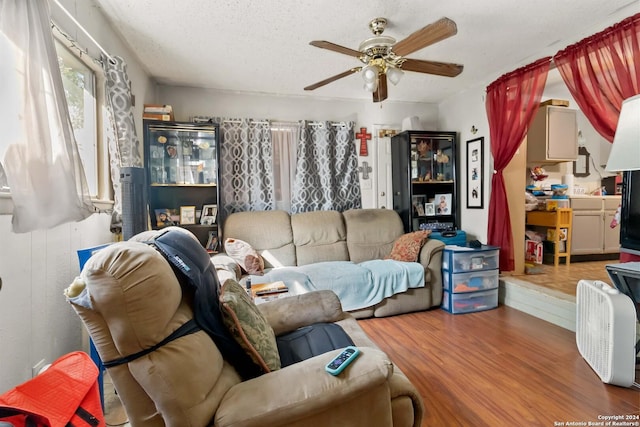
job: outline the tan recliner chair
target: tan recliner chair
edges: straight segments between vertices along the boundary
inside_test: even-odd
[[[335,377],[325,372],[324,367],[340,350],[332,351],[243,382],[235,369],[224,359],[209,335],[200,331],[181,337],[129,363],[109,368],[109,373],[133,426],[286,426],[420,426],[423,410],[422,399],[407,378],[367,336],[350,314],[343,312],[337,297],[328,290],[281,299],[258,306],[277,335],[317,322],[338,322],[351,337],[362,353],[345,371]],[[134,241],[113,244],[95,254],[87,261],[80,277],[69,289],[72,305],[86,326],[103,361],[111,361],[151,348],[193,317],[190,293],[182,288],[169,263],[152,246]]]

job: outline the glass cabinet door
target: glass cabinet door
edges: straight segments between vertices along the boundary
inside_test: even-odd
[[[151,125],[148,130],[149,168],[150,185],[217,185],[217,157],[215,139],[215,129],[198,129],[187,127],[167,127],[160,125]]]
[[[450,182],[454,180],[453,142],[451,137],[412,135],[411,140],[411,178],[412,182]]]

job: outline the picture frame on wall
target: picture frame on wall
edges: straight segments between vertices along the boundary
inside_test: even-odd
[[[467,205],[468,209],[484,209],[484,137],[481,137],[467,141],[466,146],[467,169],[466,173]]]

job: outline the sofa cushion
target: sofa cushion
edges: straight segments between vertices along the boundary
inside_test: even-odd
[[[408,262],[416,262],[418,258],[421,249],[430,234],[430,230],[421,230],[416,232],[407,233],[399,237],[394,243],[393,249],[389,255],[389,259]]]
[[[349,261],[349,255],[346,243],[346,233],[342,214],[336,211],[313,211],[291,215],[291,221],[297,257],[297,265],[301,266],[324,261]]]
[[[280,369],[280,360],[274,331],[257,307],[249,297],[246,290],[233,279],[229,279],[223,285],[221,290],[220,299],[223,315],[223,321],[235,339],[247,352],[254,362],[262,367],[265,373]]]
[[[272,211],[255,211],[234,213],[226,218],[223,229],[225,236],[242,240],[248,243],[262,256],[265,263],[265,268],[296,265],[296,254],[293,242],[293,235],[289,213],[280,210]]]
[[[343,216],[346,229],[346,238],[350,260],[356,263],[374,259],[383,259],[387,257],[391,251],[396,238],[403,234],[404,230],[401,218],[395,211],[387,209],[352,209],[344,212]]]
[[[224,248],[227,255],[237,262],[243,270],[252,275],[262,275],[264,272],[264,260],[250,244],[242,240],[233,238],[227,238],[225,241]]]

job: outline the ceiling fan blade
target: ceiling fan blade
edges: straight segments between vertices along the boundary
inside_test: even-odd
[[[309,44],[313,46],[321,48],[356,57],[361,57],[362,53],[358,51],[342,46],[326,41],[320,40],[315,41],[311,41]]]
[[[305,87],[304,90],[309,91],[314,90],[339,79],[360,71],[362,67],[356,67],[321,81],[309,86]]]
[[[454,77],[460,74],[463,70],[463,65],[425,60],[409,59],[405,59],[400,68],[405,71],[410,71],[431,74],[449,77]]]
[[[388,95],[387,92],[387,79],[386,74],[381,73],[378,77],[378,85],[376,90],[373,94],[373,102],[380,102],[386,100]]]
[[[440,41],[457,34],[457,27],[454,21],[447,18],[441,18],[441,19],[418,30],[413,33],[406,38],[396,43],[392,49],[395,54],[400,56],[404,56],[426,47]]]

